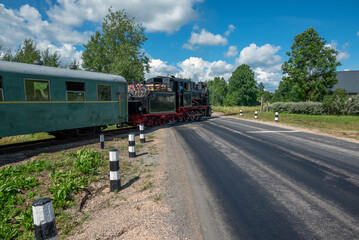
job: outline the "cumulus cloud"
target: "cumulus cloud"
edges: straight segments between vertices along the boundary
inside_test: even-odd
[[[249,46],[244,48],[241,52],[239,58],[236,59],[236,63],[239,65],[244,64],[246,64],[252,67],[258,67],[263,66],[267,67],[276,65],[281,63],[282,59],[279,55],[275,55],[281,48],[280,46],[276,46],[268,44],[262,45],[264,46],[259,47],[254,43],[253,43]]]
[[[238,55],[237,47],[235,46],[230,46],[228,50],[228,52],[224,53],[224,56],[227,57],[234,57]]]
[[[357,33],[357,36],[359,36],[359,30]]]
[[[232,24],[231,23],[228,27],[228,29],[225,33],[224,35],[227,37],[237,28]]]
[[[235,66],[227,63],[223,61],[214,61],[212,62],[206,61],[201,58],[191,57],[181,62],[177,63],[177,66],[172,65],[168,65],[167,62],[163,61],[159,59],[151,59],[150,67],[150,72],[146,76],[147,78],[151,77],[160,76],[166,76],[173,75],[180,78],[190,78],[196,82],[209,80],[213,79],[218,76],[223,77],[228,80],[232,73],[235,69]]]
[[[200,33],[192,32],[190,38],[187,43],[184,44],[183,47],[184,48],[192,50],[204,45],[209,46],[216,46],[220,45],[224,46],[228,44],[228,40],[224,37],[219,34],[214,34],[205,30],[206,29],[202,29]]]
[[[169,76],[174,75],[174,76],[180,73],[180,69],[172,65],[168,65],[168,63],[159,59],[151,59],[150,64],[150,72],[145,75],[147,76],[145,77],[150,78],[158,76]]]
[[[84,21],[98,22],[102,22],[103,17],[107,14],[109,6],[111,6],[115,9],[125,9],[128,14],[135,17],[137,21],[142,22],[147,32],[152,32],[163,31],[169,33],[179,30],[181,27],[189,22],[198,18],[198,14],[193,8],[194,5],[203,1],[204,0],[183,0],[179,1],[175,0],[169,0],[165,1],[161,0],[154,0],[150,1],[144,0],[139,0],[135,1],[129,0],[58,0],[57,3],[50,8],[47,13],[51,20],[55,22],[61,23],[64,25],[77,27],[82,25]]]

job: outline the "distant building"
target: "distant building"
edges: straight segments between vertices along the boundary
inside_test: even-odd
[[[338,88],[346,90],[348,94],[352,95],[357,94],[359,93],[359,71],[338,71],[336,77],[338,81],[338,83],[334,85],[334,87],[330,90],[334,92]]]

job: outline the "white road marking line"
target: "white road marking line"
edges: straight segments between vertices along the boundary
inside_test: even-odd
[[[245,131],[248,133],[289,133],[296,132],[300,132],[302,131],[292,130],[283,130],[285,131],[281,130],[261,130],[259,131]]]

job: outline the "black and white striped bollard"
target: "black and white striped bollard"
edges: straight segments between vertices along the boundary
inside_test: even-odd
[[[119,192],[121,188],[121,182],[119,170],[119,154],[117,149],[113,149],[109,151],[110,167],[110,192]]]
[[[135,135],[134,133],[130,133],[129,136],[129,156],[130,158],[134,158],[136,156],[135,143]]]
[[[259,112],[255,111],[255,115],[254,118],[257,119],[257,115],[258,113]]]
[[[140,141],[141,143],[145,143],[146,142],[145,137],[145,129],[144,124],[140,124],[139,126],[140,134]]]
[[[100,136],[100,141],[101,149],[104,149],[104,136],[102,133]]]
[[[241,108],[240,111],[240,116],[243,116],[243,112]]]
[[[35,232],[35,238],[38,240],[56,240],[57,236],[57,231],[56,227],[54,211],[51,198],[43,198],[41,199],[35,200],[32,204],[33,220]]]
[[[278,122],[278,112],[275,112],[275,122]]]

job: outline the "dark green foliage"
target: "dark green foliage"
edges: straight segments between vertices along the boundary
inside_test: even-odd
[[[224,101],[224,105],[233,106],[253,106],[257,104],[258,87],[256,82],[254,78],[254,73],[248,65],[244,64],[236,68],[229,80],[228,93]]]
[[[295,85],[289,81],[284,80],[282,81],[281,81],[278,88],[275,92],[272,100],[275,102],[297,102],[301,101],[304,97],[298,86]]]
[[[135,18],[129,17],[125,11],[113,11],[110,7],[108,15],[104,19],[101,32],[97,31],[91,38],[88,43],[84,45],[85,50],[82,56],[83,61],[83,67],[88,70],[93,69],[99,72],[117,74],[123,76],[128,81],[141,81],[145,80],[144,72],[149,70],[149,59],[141,49],[142,46],[147,39],[144,34],[144,29],[141,24],[135,22]]]
[[[325,46],[326,42],[311,26],[309,29],[296,36],[291,47],[291,52],[287,52],[287,55],[291,58],[282,65],[283,73],[287,75],[282,79],[286,83],[280,91],[285,99],[282,100],[294,100],[298,99],[302,101],[320,101],[329,93],[329,89],[337,82],[336,77],[336,67],[341,64],[335,60],[338,52],[331,48]],[[287,90],[295,88],[294,92],[289,91]],[[285,96],[287,91],[290,96]]]
[[[223,102],[225,97],[227,93],[228,84],[227,83],[223,77],[222,78],[218,77],[215,77],[214,80],[208,81],[207,84],[210,94],[210,103],[213,105],[223,105]]]
[[[41,56],[40,52],[36,47],[36,43],[31,39],[25,39],[22,46],[19,46],[19,48],[11,60],[11,61],[15,62],[19,62],[24,63],[33,64],[35,60],[40,60]]]
[[[264,103],[265,102],[271,102],[273,101],[274,93],[268,91],[264,91],[262,95]]]
[[[45,66],[47,66],[58,67],[60,64],[60,60],[59,62],[60,55],[56,54],[57,53],[52,54],[50,53],[48,47],[45,51],[41,52],[37,48],[37,46],[35,42],[31,39],[25,39],[22,45],[20,45],[17,51],[13,54],[10,48],[0,60],[7,61],[19,62],[24,63],[33,64],[35,60],[39,60],[42,58],[43,61]]]
[[[45,67],[46,66],[59,67],[60,65],[60,60],[59,62],[60,55],[56,54],[57,53],[52,54],[50,53],[48,47],[46,50],[41,53],[43,62],[44,62]]]

